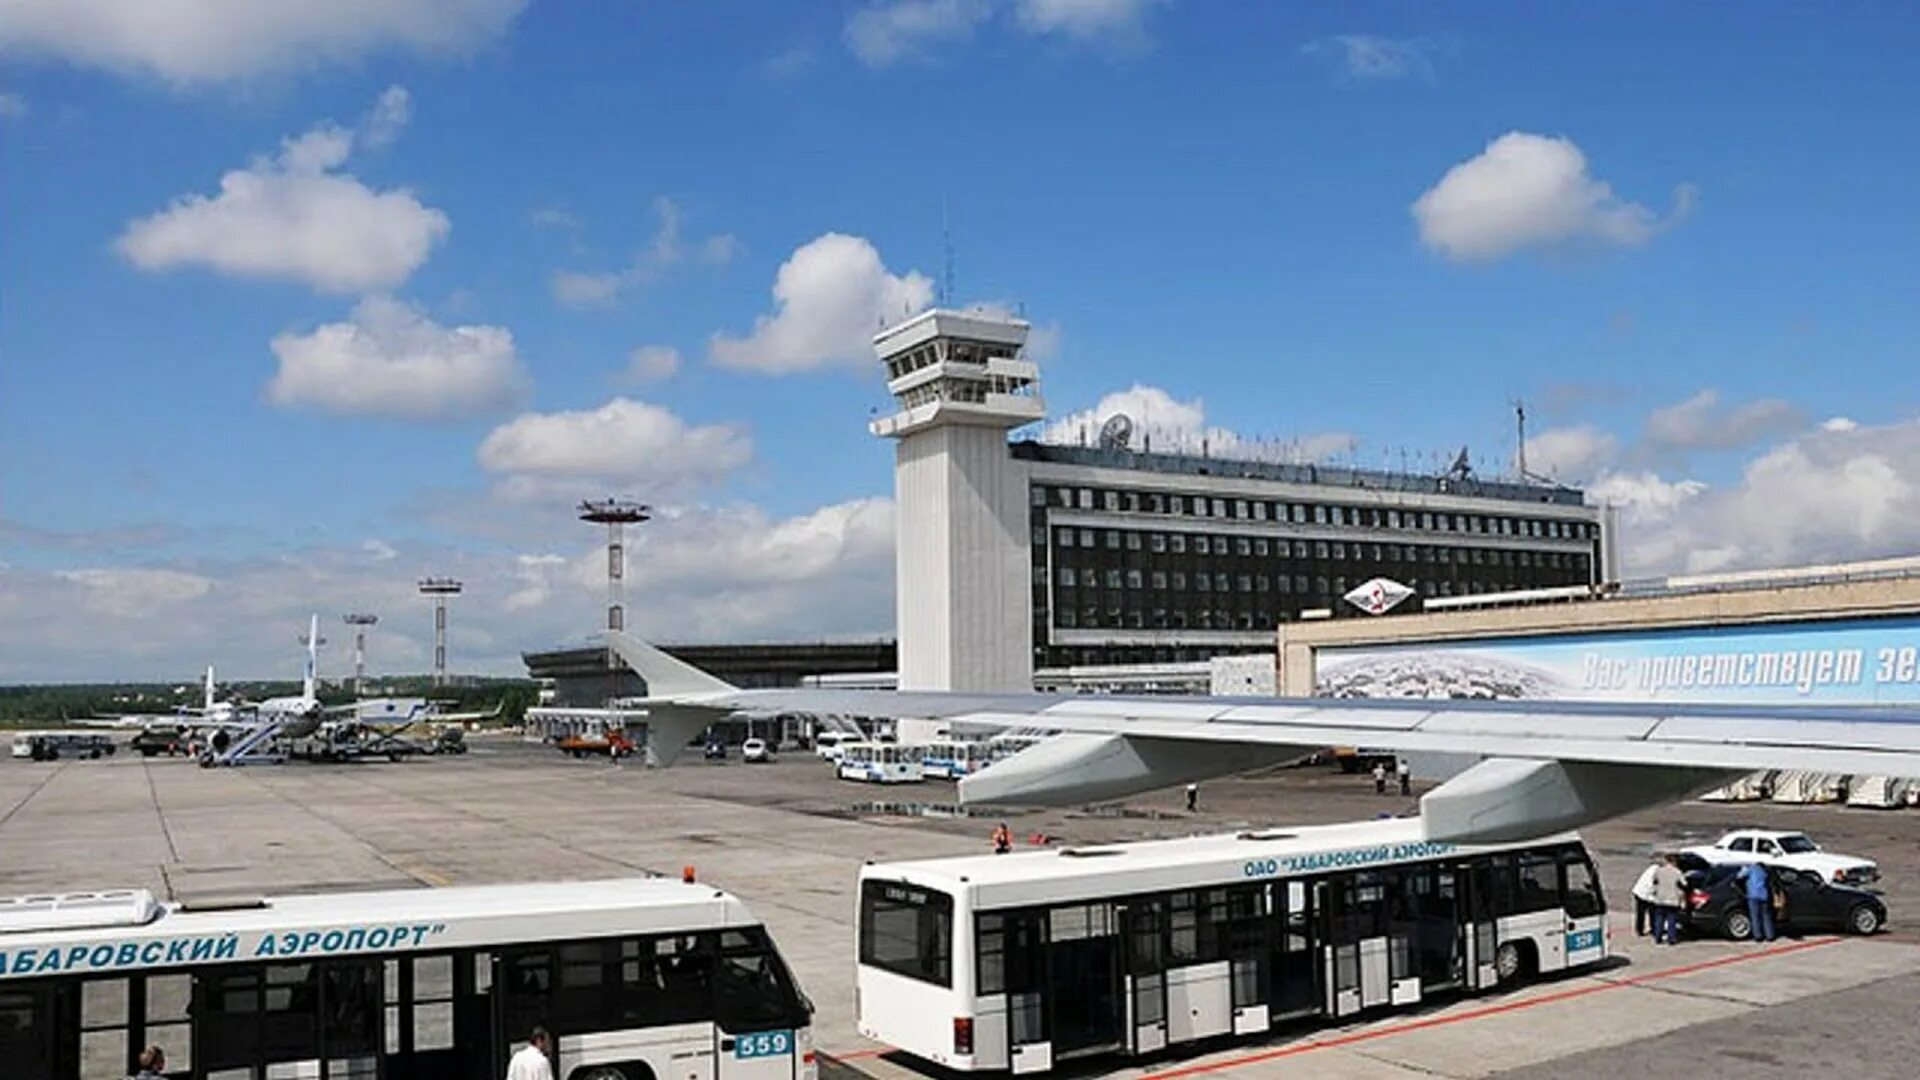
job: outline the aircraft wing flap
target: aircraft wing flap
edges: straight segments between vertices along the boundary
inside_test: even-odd
[[[1663,721],[1657,717],[1558,713],[1553,711],[1519,714],[1442,709],[1428,715],[1418,728],[1421,732],[1435,734],[1488,735],[1510,735],[1559,740],[1571,733],[1603,739],[1643,739],[1651,735]]]
[[[1165,719],[1192,722],[1206,722],[1232,711],[1218,701],[1198,698],[1185,700],[1175,697],[1159,700],[1143,700],[1128,698],[1106,698],[1088,696],[1063,700],[1044,709],[1041,716],[1093,716],[1130,719]]]
[[[1265,703],[1237,705],[1222,712],[1217,720],[1244,725],[1280,728],[1342,728],[1350,732],[1415,730],[1428,714],[1425,710],[1408,709],[1386,710],[1352,708],[1316,702],[1312,704],[1284,703]],[[1337,739],[1329,745],[1350,740]]]
[[[1724,718],[1681,715],[1663,720],[1655,733],[1661,741],[1721,745],[1805,746],[1811,748],[1882,750],[1909,754],[1920,753],[1920,725],[1822,719],[1784,720],[1753,717],[1731,722]]]

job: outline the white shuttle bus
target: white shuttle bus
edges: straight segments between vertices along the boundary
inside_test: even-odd
[[[923,749],[920,745],[881,742],[842,743],[837,765],[837,773],[840,779],[886,784],[919,782],[925,779],[922,766]]]
[[[949,1069],[1042,1072],[1067,1059],[1103,1052],[1141,1055],[1200,1039],[1264,1032],[1282,1020],[1348,1017],[1372,1009],[1413,1004],[1440,991],[1489,989],[1529,975],[1594,963],[1608,955],[1604,902],[1592,861],[1572,834],[1521,845],[1462,846],[1424,841],[1415,818],[1239,834],[870,865],[860,875],[856,1009],[860,1033]]]
[[[445,888],[236,901],[202,908],[159,903],[145,890],[0,899],[0,1073],[23,1080],[88,1080],[131,1076],[143,1046],[158,1045],[175,1080],[461,1080],[500,1076],[535,1024],[552,1032],[555,1077],[565,1080],[815,1080],[810,1008],[766,932],[740,901],[714,888],[662,878],[597,882]]]
[[[987,766],[992,760],[991,748],[986,741],[938,740],[926,745],[922,758],[922,773],[926,778],[959,780]]]

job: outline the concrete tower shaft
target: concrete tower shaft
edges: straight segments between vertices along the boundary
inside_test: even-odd
[[[1044,418],[1036,365],[1020,356],[1031,327],[1025,321],[980,313],[932,310],[877,335],[874,343],[900,411],[871,423],[874,435],[896,439],[896,568],[900,687],[913,690],[1029,691],[1032,685],[1031,611],[1026,548],[1027,482],[1025,467],[1008,452],[1007,431]]]

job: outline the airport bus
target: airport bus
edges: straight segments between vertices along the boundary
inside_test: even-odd
[[[447,888],[260,899],[203,905],[159,903],[145,890],[0,898],[0,1073],[23,1080],[89,1080],[130,1076],[143,1046],[160,1046],[174,1080],[464,1080],[501,1075],[536,1023],[552,1032],[555,1076],[567,1080],[815,1080],[810,1007],[764,929],[738,899],[707,886],[662,878]]]
[[[1608,954],[1604,901],[1591,859],[1574,834],[1517,845],[1464,846],[1424,841],[1417,818],[1167,840],[867,865],[859,876],[856,1016],[861,1034],[955,1071],[1043,1072],[1068,1059],[1103,1053],[1142,1055],[1212,1037],[1262,1033],[1279,1022],[1311,1017],[1337,1018],[1419,1002],[1439,992],[1487,990],[1528,976],[1596,963]]]
[[[923,746],[888,742],[842,743],[836,767],[840,779],[886,784],[921,782],[925,778],[922,772]]]
[[[926,778],[959,780],[987,766],[992,760],[991,746],[985,741],[949,740],[935,740],[925,746],[922,758],[922,772]]]
[[[96,759],[105,756],[112,756],[117,748],[108,735],[96,732],[50,731],[33,731],[15,734],[11,746],[11,757],[41,761],[54,761],[63,757]]]

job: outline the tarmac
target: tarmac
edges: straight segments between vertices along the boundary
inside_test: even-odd
[[[683,867],[743,898],[766,923],[817,1008],[815,1034],[830,1077],[923,1078],[934,1070],[860,1039],[853,1020],[853,882],[861,861],[979,852],[995,819],[951,816],[952,787],[939,782],[883,788],[834,780],[827,765],[797,751],[768,766],[688,761],[669,770],[570,758],[506,737],[480,737],[466,756],[350,765],[202,769],[185,760],[130,758],[48,764],[0,759],[0,894],[132,886],[179,898],[681,873]],[[1743,1079],[1828,1074],[1859,1078],[1913,1076],[1920,1035],[1911,1018],[1920,982],[1920,941],[1901,922],[1920,899],[1920,812],[1688,802],[1587,829],[1612,904],[1614,964],[1495,995],[1457,998],[1352,1024],[1309,1026],[1148,1059],[1076,1062],[1072,1077],[1312,1077],[1382,1080],[1445,1077],[1680,1075],[1737,1070]],[[1634,936],[1626,890],[1654,847],[1704,842],[1727,826],[1804,828],[1827,846],[1880,860],[1891,930],[1867,940],[1815,937],[1758,945],[1699,939],[1661,950]],[[1368,779],[1299,768],[1203,785],[1198,813],[1186,813],[1178,790],[1095,811],[1026,812],[1006,817],[1022,843],[1039,834],[1067,844],[1222,831],[1258,824],[1309,824],[1408,811],[1412,799],[1374,795]]]

